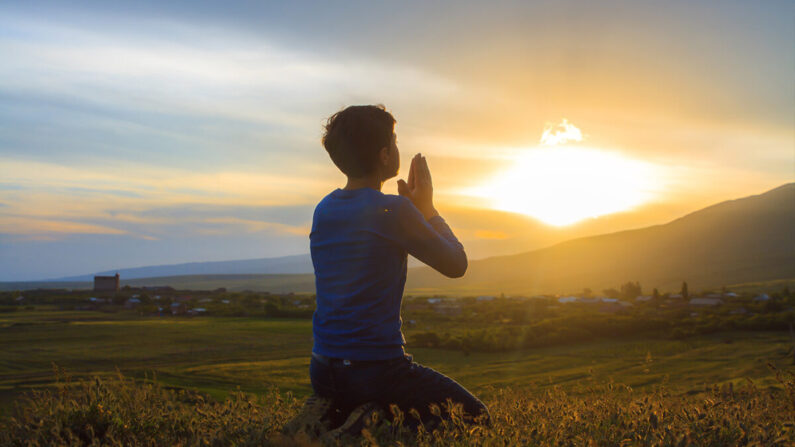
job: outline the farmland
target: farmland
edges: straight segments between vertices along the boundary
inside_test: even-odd
[[[0,332],[3,348],[0,352],[0,382],[4,414],[21,392],[49,387],[53,381],[53,363],[76,377],[113,376],[117,369],[129,377],[156,377],[158,382],[168,387],[196,389],[220,400],[236,389],[262,395],[275,388],[302,396],[310,392],[307,370],[311,343],[311,320],[228,317],[141,317],[131,312],[60,311],[45,308],[0,314]],[[450,350],[406,347],[417,360],[452,376],[474,391],[487,394],[507,386],[539,391],[555,386],[572,390],[585,383],[621,383],[641,391],[665,384],[666,388],[677,393],[701,393],[706,386],[752,381],[759,387],[776,386],[775,374],[767,364],[773,365],[784,371],[792,369],[791,342],[788,333],[782,331],[738,332],[717,333],[675,340],[645,339],[605,340],[508,352],[465,352]],[[408,340],[422,328],[406,328]]]

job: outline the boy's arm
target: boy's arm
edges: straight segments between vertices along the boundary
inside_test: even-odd
[[[425,157],[418,153],[413,157],[409,172],[408,181],[398,180],[398,190],[401,197],[398,208],[398,222],[396,234],[398,240],[410,254],[448,277],[462,277],[467,268],[467,259],[463,247],[444,220],[438,213],[433,205],[433,190],[430,172]]]
[[[438,213],[427,220],[417,208],[408,200],[401,200],[401,207],[397,217],[400,221],[401,240],[407,252],[422,262],[428,265],[448,277],[455,278],[463,276],[468,266],[468,261],[464,248],[445,221]]]

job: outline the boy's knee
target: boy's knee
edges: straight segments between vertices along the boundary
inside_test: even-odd
[[[471,414],[473,418],[472,422],[483,426],[490,427],[491,425],[491,417],[487,407],[482,402],[478,401],[473,412]]]

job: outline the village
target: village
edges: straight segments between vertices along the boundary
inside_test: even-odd
[[[696,317],[703,313],[752,316],[760,313],[781,312],[792,312],[795,302],[788,288],[775,293],[740,293],[726,290],[689,293],[686,281],[677,293],[659,293],[656,288],[651,295],[641,294],[640,284],[628,282],[617,289],[608,289],[598,295],[586,288],[579,294],[522,296],[518,295],[499,295],[459,296],[405,294],[403,302],[404,325],[416,325],[417,320],[466,320],[473,323],[483,322],[508,324],[525,322],[555,316],[583,313],[632,316],[652,314],[669,318]],[[177,290],[168,286],[146,287],[121,286],[121,279],[118,273],[113,276],[95,276],[93,290],[42,290],[3,293],[4,304],[16,305],[43,304],[56,305],[59,309],[78,310],[127,311],[143,316],[251,316],[285,318],[311,318],[315,307],[314,295],[290,293],[274,294],[267,292],[240,291],[230,292],[223,288],[211,290]]]

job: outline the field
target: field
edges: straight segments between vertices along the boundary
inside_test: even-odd
[[[4,347],[0,352],[0,387],[3,415],[7,416],[14,400],[24,391],[50,387],[54,381],[53,363],[76,377],[115,376],[117,367],[125,376],[140,378],[156,376],[158,382],[168,387],[198,390],[220,400],[236,389],[263,396],[274,388],[303,397],[310,392],[307,369],[311,344],[311,320],[216,317],[143,317],[123,312],[61,311],[39,307],[34,310],[0,314],[0,338]],[[452,376],[478,394],[487,397],[508,386],[538,393],[554,387],[576,393],[585,384],[621,383],[639,391],[654,390],[659,384],[675,394],[697,394],[714,385],[747,383],[748,379],[760,388],[780,386],[769,364],[784,372],[793,370],[790,335],[784,332],[725,332],[679,340],[645,339],[595,342],[503,353],[470,353],[434,349],[406,348],[419,361]],[[406,329],[408,340],[416,329]]]

